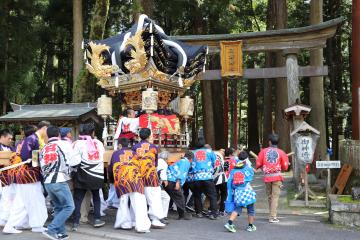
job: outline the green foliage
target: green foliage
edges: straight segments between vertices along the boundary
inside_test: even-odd
[[[355,203],[360,204],[360,200],[353,200],[351,196],[349,195],[343,195],[345,196],[340,196],[337,198],[340,202],[345,203]]]

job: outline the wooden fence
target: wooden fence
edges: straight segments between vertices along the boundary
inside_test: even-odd
[[[353,171],[352,175],[355,176],[359,177],[360,175],[360,140],[341,140],[339,143],[339,158],[341,161],[341,165],[345,164],[343,163],[347,163],[349,164],[353,167]]]

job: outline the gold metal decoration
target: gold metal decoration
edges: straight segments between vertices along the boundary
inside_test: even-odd
[[[171,95],[173,95],[169,92],[163,91],[159,91],[158,100],[158,104],[160,108],[165,108],[169,103],[171,99]]]
[[[142,38],[142,30],[140,30],[132,37],[127,40],[125,44],[125,47],[129,45],[135,48],[131,50],[131,56],[133,59],[128,61],[125,63],[125,67],[129,70],[131,74],[137,73],[144,69],[148,61],[147,58],[144,46],[144,42]]]
[[[189,87],[196,81],[193,77],[193,79],[185,79],[184,82],[184,87]]]
[[[123,98],[127,106],[128,105],[129,107],[140,106],[141,106],[142,96],[140,91],[132,91],[130,92],[124,93],[124,97]]]
[[[104,63],[104,59],[102,55],[103,52],[105,51],[109,52],[109,46],[108,46],[104,44],[97,44],[93,42],[90,42],[89,45],[91,49],[92,53],[88,50],[87,51],[87,56],[91,59],[91,63],[86,63],[86,68],[100,80],[97,84],[103,85],[108,83],[107,79],[111,77],[111,74],[116,72],[119,71],[119,67],[116,65],[105,65]]]
[[[242,42],[241,40],[239,41],[221,41],[220,43],[221,51],[220,56],[221,54],[221,75],[222,77],[231,76],[242,76],[243,74],[243,69],[242,48]]]
[[[152,66],[150,66],[147,70],[142,72],[141,75],[144,79],[146,79],[150,78],[162,81],[169,81],[169,75],[166,74],[156,69],[156,67]]]

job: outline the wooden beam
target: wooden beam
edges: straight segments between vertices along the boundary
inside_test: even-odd
[[[247,52],[258,51],[270,51],[281,50],[289,48],[305,49],[314,48],[323,48],[325,45],[326,39],[333,37],[337,28],[344,20],[343,18],[337,18],[332,20],[315,25],[297,28],[276,30],[257,32],[248,32],[237,34],[224,34],[202,35],[171,36],[170,38],[188,43],[189,44],[199,44],[208,45],[210,49],[210,52],[215,52],[219,51],[220,45],[220,41],[227,41],[242,40],[244,45],[242,50]]]
[[[266,79],[273,78],[286,78],[287,76],[286,71],[286,67],[275,67],[273,68],[262,68],[248,69],[244,69],[244,73],[243,78],[246,79],[263,79],[268,78]],[[328,76],[328,66],[322,66],[318,67],[316,66],[304,66],[299,68],[299,77],[323,76]],[[206,70],[206,72],[198,75],[197,80],[221,80],[221,70]]]

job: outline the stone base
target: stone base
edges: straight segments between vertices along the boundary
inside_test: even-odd
[[[326,203],[322,202],[309,200],[308,202],[309,204],[307,207],[304,200],[290,200],[289,202],[289,206],[292,207],[302,207],[319,208],[326,208]]]
[[[360,203],[345,203],[338,201],[338,197],[342,195],[335,195],[331,194],[329,195],[330,203],[330,209],[329,214],[330,222],[334,224],[339,224],[354,227],[360,227]]]

